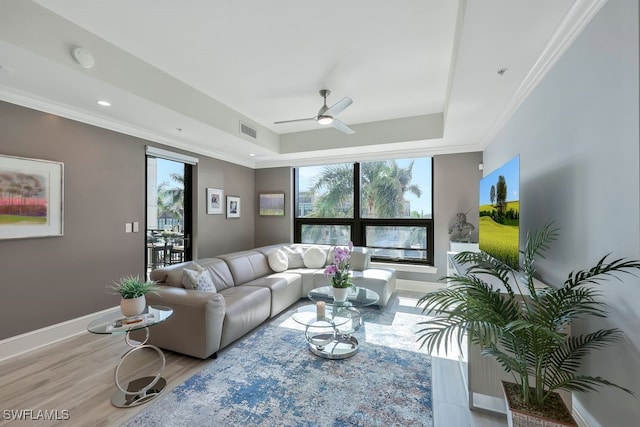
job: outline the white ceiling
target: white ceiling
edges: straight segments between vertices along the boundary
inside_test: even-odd
[[[309,164],[313,162],[480,151],[606,0],[402,0],[305,1],[301,0],[137,0],[4,0],[0,5],[0,99],[251,167]],[[274,125],[275,121],[313,117],[323,104],[318,89],[330,88],[329,106],[348,95],[354,103],[338,117],[358,133],[348,136],[313,121]],[[95,67],[84,69],[69,54],[74,47],[87,48],[95,57]],[[258,130],[257,141],[238,134],[240,120]],[[98,107],[97,99],[110,100],[111,108]]]

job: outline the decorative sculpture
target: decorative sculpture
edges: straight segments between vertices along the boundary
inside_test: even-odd
[[[449,229],[450,241],[455,242],[465,242],[467,243],[471,241],[471,234],[475,227],[471,224],[466,221],[466,213],[457,213],[455,222]]]

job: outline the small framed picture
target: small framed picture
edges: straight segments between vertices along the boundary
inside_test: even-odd
[[[222,205],[223,197],[223,190],[219,189],[211,188],[207,188],[206,192],[207,208],[207,214],[223,214],[223,203]]]
[[[285,216],[285,196],[284,192],[280,192],[276,193],[263,193],[259,194],[259,215],[264,216]]]
[[[62,236],[64,212],[63,191],[64,163],[45,160],[6,156],[2,155],[0,159],[0,239],[14,239],[39,237]]]
[[[236,196],[227,196],[226,199],[227,212],[226,213],[227,218],[240,218],[240,197]]]

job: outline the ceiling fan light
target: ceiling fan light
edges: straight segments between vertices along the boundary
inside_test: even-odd
[[[333,121],[333,117],[329,116],[319,116],[317,122],[322,125],[327,125],[332,123]]]

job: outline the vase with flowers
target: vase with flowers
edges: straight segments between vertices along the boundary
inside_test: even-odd
[[[335,247],[333,257],[333,263],[326,267],[324,274],[329,280],[332,286],[334,301],[339,303],[346,301],[350,288],[355,288],[354,284],[351,282],[349,274],[350,268],[350,259],[353,248],[353,243],[350,240],[347,247]]]

